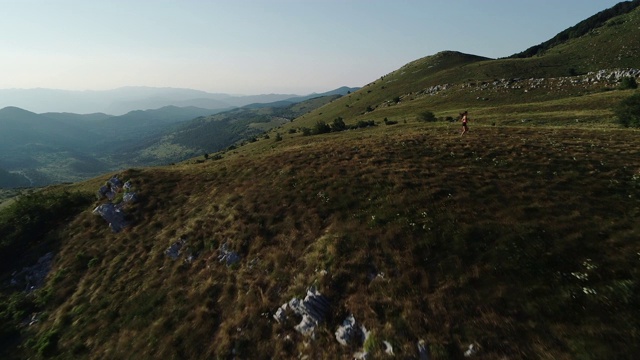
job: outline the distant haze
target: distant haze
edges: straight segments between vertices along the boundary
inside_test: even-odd
[[[343,86],[360,87],[416,59],[445,50],[453,50],[492,58],[509,56],[548,39],[589,16],[615,5],[618,1],[550,0],[524,1],[502,0],[483,1],[471,0],[444,1],[404,0],[245,0],[241,1],[165,0],[108,1],[86,0],[0,0],[2,11],[0,50],[0,89],[24,89],[107,90],[130,86],[164,87],[198,89],[213,93],[248,94],[299,94],[320,93]],[[69,101],[66,93],[49,94],[40,101],[53,111],[53,105]],[[82,100],[108,111],[110,105],[93,93],[85,93]],[[203,100],[220,100],[204,94]],[[37,112],[37,107],[24,107]]]
[[[225,109],[257,102],[263,103],[284,100],[298,95],[290,94],[277,94],[246,96],[234,96],[227,94],[215,94],[197,90],[187,89],[139,87],[124,87],[118,89],[102,91],[78,91],[47,89],[10,89],[0,90],[0,109],[9,106],[15,106],[35,113],[54,112],[65,112],[82,114],[97,113],[104,113],[112,115],[121,115],[134,110],[156,109],[170,105],[182,107],[191,106],[208,109]]]

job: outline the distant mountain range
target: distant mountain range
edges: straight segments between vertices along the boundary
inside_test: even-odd
[[[81,114],[102,113],[113,115],[122,115],[135,110],[159,109],[166,106],[187,107],[194,107],[217,110],[238,107],[253,103],[270,103],[278,101],[296,99],[300,101],[322,94],[299,95],[289,94],[236,95],[218,93],[210,93],[199,90],[176,88],[132,87],[122,87],[117,89],[101,91],[76,91],[39,88],[33,89],[0,89],[0,108],[11,106],[22,108],[35,113],[60,112]],[[345,89],[357,90],[357,88],[343,88],[333,90],[339,92]]]
[[[39,186],[61,182],[76,181],[124,167],[158,165],[179,161],[189,157],[221,150],[240,140],[255,136],[281,123],[357,89],[344,87],[326,93],[306,96],[290,97],[270,103],[257,103],[253,101],[270,98],[279,99],[285,95],[266,95],[262,97],[248,97],[242,101],[252,101],[245,107],[228,106],[217,110],[190,106],[180,107],[172,105],[150,110],[136,110],[117,116],[101,113],[80,114],[65,112],[47,112],[39,114],[15,106],[11,106],[0,109],[0,187],[6,188],[28,186]],[[229,102],[237,104],[239,100],[229,96]]]

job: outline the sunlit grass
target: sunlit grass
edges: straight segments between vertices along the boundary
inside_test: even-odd
[[[331,335],[349,312],[376,335],[368,345],[373,354],[383,355],[382,340],[392,342],[397,356],[415,357],[416,339],[426,339],[435,354],[450,358],[473,342],[479,344],[486,356],[537,356],[572,357],[587,353],[628,355],[633,334],[637,326],[624,320],[636,314],[638,273],[632,270],[640,250],[635,242],[638,188],[633,180],[640,168],[634,132],[534,127],[475,126],[470,133],[460,138],[457,124],[408,123],[320,136],[287,135],[277,144],[262,140],[203,163],[126,172],[142,199],[128,209],[134,225],[119,235],[110,233],[105,223],[87,210],[72,221],[52,272],[65,271],[64,280],[47,284],[53,294],[45,304],[48,319],[29,331],[41,334],[56,328],[59,354],[108,354],[114,358],[136,353],[144,357],[198,357],[260,354],[267,357],[294,357],[298,354],[345,354]],[[270,315],[283,303],[300,296],[313,284],[332,301],[331,313],[320,327],[319,337],[307,347],[298,346],[304,340],[293,329],[274,323]],[[192,263],[167,258],[163,250],[183,236],[195,257]],[[228,267],[217,261],[217,250],[223,242],[242,257],[239,264]]]

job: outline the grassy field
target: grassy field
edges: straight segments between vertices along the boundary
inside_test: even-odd
[[[371,332],[366,348],[375,358],[384,356],[382,341],[390,341],[397,357],[417,357],[417,341],[425,339],[433,359],[458,359],[471,343],[478,347],[482,359],[521,358],[632,358],[639,349],[639,269],[640,161],[637,132],[610,128],[472,125],[470,133],[460,138],[458,124],[409,122],[311,137],[286,133],[283,140],[263,139],[226,153],[222,159],[124,172],[121,177],[131,180],[142,201],[125,209],[133,225],[123,233],[112,234],[102,219],[90,213],[95,204],[69,221],[47,285],[37,292],[41,321],[21,331],[29,337],[24,353],[37,353],[45,340],[55,341],[55,347],[40,354],[62,358],[220,358],[288,358],[307,355],[313,358],[346,358],[364,346],[361,341],[344,348],[335,341],[334,332],[350,312]],[[331,309],[312,341],[301,336],[288,324],[278,324],[272,317],[278,307],[295,296],[302,298],[311,284],[330,299]],[[171,260],[163,251],[182,237],[195,261]],[[223,242],[242,257],[239,263],[229,268],[216,260]],[[100,185],[106,178],[79,185],[84,191]]]

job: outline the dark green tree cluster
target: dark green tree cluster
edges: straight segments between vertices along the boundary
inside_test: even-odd
[[[93,200],[92,194],[72,193],[67,192],[47,193],[39,192],[19,197],[14,203],[0,211],[0,273],[6,273],[25,266],[27,261],[32,261],[46,251],[53,245],[48,242],[57,241],[56,230],[71,216],[85,209]],[[13,358],[12,349],[19,343],[24,322],[33,312],[38,311],[39,300],[25,292],[6,288],[0,294],[0,358]],[[45,357],[53,355],[57,347],[57,333],[51,336],[46,335],[33,345],[38,354]]]
[[[0,270],[4,271],[13,268],[22,257],[26,251],[35,246],[52,230],[61,225],[67,217],[78,212],[93,201],[93,196],[89,194],[62,192],[58,193],[45,193],[39,192],[20,197],[12,204],[0,212]]]
[[[394,125],[398,123],[398,121],[390,120],[389,119],[385,117],[383,120],[385,125]]]
[[[633,89],[637,89],[638,85],[636,79],[633,77],[624,77],[621,81],[619,87],[622,90]]]
[[[629,127],[640,128],[640,93],[637,93],[623,100],[614,110],[616,116],[619,123],[625,127]]]
[[[434,113],[430,111],[425,111],[419,114],[418,115],[418,119],[419,121],[428,122],[435,122],[437,119]]]
[[[322,134],[331,132],[331,127],[323,121],[317,121],[313,129],[313,134]]]
[[[339,117],[334,120],[331,126],[323,121],[319,121],[314,125],[313,129],[307,128],[306,127],[301,129],[303,136],[315,135],[333,132],[338,132],[347,130],[352,129],[364,128],[376,125],[374,120],[359,120],[356,124],[352,125],[347,125],[342,117]]]

